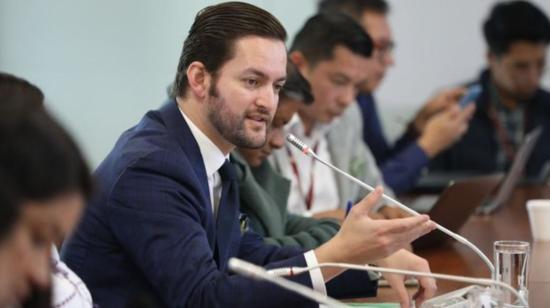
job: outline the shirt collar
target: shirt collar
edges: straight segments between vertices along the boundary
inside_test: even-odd
[[[191,132],[197,143],[202,156],[205,167],[206,174],[209,177],[216,173],[220,167],[224,164],[225,160],[228,159],[228,155],[224,155],[222,151],[194,124],[190,118],[188,118],[181,108],[179,108],[180,112],[190,128]]]
[[[333,127],[340,121],[340,117],[335,119],[329,123],[315,122],[312,132],[310,136],[305,136],[304,127],[303,123],[300,118],[298,114],[295,114],[291,120],[287,125],[285,129],[289,133],[295,134],[299,139],[305,139],[310,142],[316,143],[317,142],[326,136],[331,129]]]

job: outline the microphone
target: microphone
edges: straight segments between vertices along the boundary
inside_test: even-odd
[[[310,156],[324,165],[341,174],[353,182],[364,188],[370,192],[374,191],[373,187],[361,181],[342,170],[318,157],[315,152],[302,141],[290,133],[287,137],[287,141],[298,149],[304,154]],[[457,234],[435,222],[436,228],[454,239],[470,248],[482,259],[489,268],[491,273],[491,277],[494,277],[494,266],[487,256],[478,248],[472,243],[465,238],[458,234]],[[411,215],[420,215],[419,213],[384,193],[382,199],[389,203],[397,206]]]
[[[301,295],[320,304],[330,306],[328,307],[347,308],[348,306],[334,299],[298,283],[270,274],[263,268],[237,258],[231,258],[228,263],[229,268],[234,272],[243,276],[258,280],[267,281],[285,289]]]
[[[529,306],[527,300],[516,290],[508,284],[493,279],[473,278],[464,276],[450,275],[435,273],[413,271],[365,265],[360,265],[344,263],[335,263],[328,262],[324,263],[320,263],[314,266],[306,267],[295,267],[279,268],[265,271],[267,274],[275,277],[284,276],[295,276],[315,269],[329,267],[333,267],[357,270],[366,271],[371,271],[381,273],[385,273],[400,274],[410,276],[430,277],[430,278],[454,281],[489,286],[498,286],[511,292],[521,303],[524,307],[528,308]]]

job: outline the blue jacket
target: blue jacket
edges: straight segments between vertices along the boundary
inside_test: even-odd
[[[72,237],[63,245],[62,258],[86,283],[96,303],[102,307],[121,307],[142,297],[146,297],[163,307],[314,307],[312,303],[298,296],[271,285],[228,273],[227,262],[233,256],[267,267],[306,266],[301,249],[265,245],[261,237],[254,233],[240,229],[238,201],[228,215],[214,219],[209,198],[207,178],[199,148],[179,110],[172,99],[159,110],[148,112],[136,126],[123,133],[110,153],[97,169],[96,176],[100,187],[97,195],[89,205],[81,222]],[[311,287],[309,274],[292,278],[298,282]],[[343,289],[336,280],[336,289]]]
[[[470,171],[480,173],[491,173],[497,171],[496,161],[500,145],[497,140],[494,126],[488,114],[488,108],[491,104],[490,97],[490,71],[484,71],[475,83],[480,83],[482,87],[482,92],[476,103],[476,110],[467,131],[460,141],[434,158],[430,164],[430,170],[445,171]],[[542,89],[538,89],[532,98],[524,103],[526,116],[525,129],[526,133],[539,126],[543,126],[543,131],[525,167],[525,174],[530,177],[537,177],[544,167],[550,160],[550,93]]]
[[[385,138],[378,114],[374,97],[370,94],[361,94],[356,98],[360,107],[363,120],[363,138],[374,156],[383,176],[384,182],[397,194],[405,192],[409,190],[413,187],[420,176],[423,168],[428,164],[429,160],[426,154],[418,145],[414,136],[410,131],[406,131],[394,145],[390,145]]]

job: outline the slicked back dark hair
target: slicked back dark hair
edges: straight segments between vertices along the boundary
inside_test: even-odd
[[[89,169],[75,142],[57,121],[50,116],[43,107],[43,97],[35,95],[38,88],[19,78],[19,83],[11,81],[11,85],[0,84],[0,148],[0,172],[5,180],[9,181],[13,192],[18,202],[26,200],[43,201],[53,198],[65,193],[80,192],[87,199],[92,193],[92,181]]]
[[[296,51],[300,51],[306,58],[311,68],[321,61],[330,60],[333,58],[334,49],[338,46],[345,47],[355,54],[365,57],[370,57],[372,53],[373,43],[370,37],[358,23],[350,17],[344,14],[335,12],[325,13],[317,14],[309,19],[295,37],[291,47],[291,52]]]
[[[289,60],[287,63],[287,78],[285,83],[279,94],[280,96],[280,102],[283,102],[285,98],[295,99],[309,105],[314,101],[314,99],[310,83],[306,80],[295,65]]]
[[[27,104],[35,104],[30,108],[42,109],[43,107],[44,96],[41,90],[27,81],[10,74],[2,72],[0,72],[0,102],[5,106],[9,102],[13,102],[17,101],[24,102]]]
[[[186,73],[190,64],[195,61],[203,63],[207,71],[215,76],[220,67],[234,56],[234,44],[238,39],[248,36],[257,36],[265,38],[279,40],[285,42],[287,33],[281,23],[270,13],[253,5],[241,2],[228,2],[206,7],[197,14],[185,41],[179,62],[171,96],[185,97],[188,84]]]
[[[549,44],[550,40],[550,21],[543,11],[531,3],[525,1],[501,2],[494,6],[488,18],[483,25],[483,34],[491,52],[497,55],[501,55],[507,52],[510,46],[514,43],[520,41]]]
[[[328,12],[332,11],[339,12],[352,16],[354,19],[359,20],[365,12],[372,12],[384,15],[388,14],[390,9],[388,3],[384,0],[320,0],[318,6],[318,12]]]

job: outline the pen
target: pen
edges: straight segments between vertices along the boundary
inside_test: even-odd
[[[351,200],[348,200],[346,207],[345,217],[347,217],[351,209],[352,205],[353,205]]]

